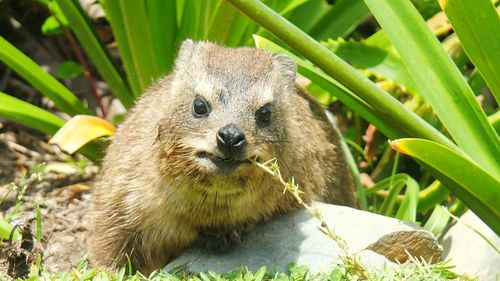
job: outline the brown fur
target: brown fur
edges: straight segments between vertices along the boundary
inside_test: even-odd
[[[357,207],[352,178],[339,142],[338,132],[329,123],[322,108],[310,97],[294,88],[295,64],[285,55],[272,55],[264,51],[250,48],[229,49],[205,42],[194,43],[188,39],[181,48],[173,74],[159,81],[144,94],[118,130],[108,150],[93,197],[93,230],[90,242],[91,259],[98,266],[113,267],[125,264],[125,256],[129,255],[135,267],[142,272],[149,272],[164,265],[194,241],[204,231],[231,232],[234,236],[251,224],[265,220],[277,214],[288,213],[298,207],[292,198],[285,194],[273,178],[252,164],[242,164],[232,173],[221,173],[206,165],[195,156],[200,150],[218,153],[215,138],[218,129],[229,123],[235,123],[243,129],[247,138],[246,157],[257,157],[262,161],[277,157],[283,177],[294,177],[302,190],[306,201],[315,200]],[[195,95],[204,96],[211,108],[210,116],[203,119],[193,118],[191,108]],[[267,102],[273,102],[272,125],[262,128],[256,125],[255,112]],[[223,103],[220,96],[223,91],[230,94]]]

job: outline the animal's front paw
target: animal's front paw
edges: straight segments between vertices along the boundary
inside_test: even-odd
[[[237,245],[241,243],[243,237],[246,231],[242,230],[220,230],[216,231],[212,230],[204,230],[199,232],[199,243],[208,249],[212,251],[223,253],[228,251],[233,248]]]

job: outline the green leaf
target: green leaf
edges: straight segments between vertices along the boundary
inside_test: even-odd
[[[439,181],[435,180],[435,181],[425,188],[419,192],[418,209],[419,212],[426,212],[437,205],[449,198],[449,192]]]
[[[4,118],[38,130],[51,135],[57,132],[63,125],[65,123],[63,119],[51,113],[40,108],[18,99],[4,93],[0,92],[0,118]],[[97,161],[102,158],[102,147],[95,143],[85,145],[81,150],[82,154],[93,161]]]
[[[428,28],[418,12],[409,1],[370,0],[365,1],[383,29],[389,37],[406,65],[409,72],[415,80],[421,94],[432,106],[450,134],[459,146],[471,157],[484,167],[484,169],[496,176],[500,176],[500,162],[497,157],[500,153],[500,142],[498,142],[498,136],[486,119],[486,116],[478,104],[472,91],[451,59],[443,49],[440,43]]]
[[[367,45],[362,42],[349,41],[347,42],[341,39],[337,41],[329,40],[322,44],[325,46],[341,58],[349,63],[356,68],[369,71],[370,73],[395,83],[399,86],[414,94],[418,94],[416,85],[400,58],[389,51],[381,48]]]
[[[498,234],[500,234],[500,206],[500,178],[488,172],[471,159],[461,154],[442,145],[431,141],[419,139],[399,139],[390,143],[391,147],[400,152],[408,155],[423,162],[430,167],[435,176],[442,181],[444,185],[448,188]]]
[[[57,76],[62,79],[69,79],[77,77],[83,74],[83,67],[78,63],[74,61],[66,61],[62,63],[56,68],[56,70]]]
[[[500,38],[498,35],[500,28],[500,18],[491,0],[439,0],[442,8],[448,18],[466,53],[472,62],[477,68],[488,85],[497,102],[500,103]]]
[[[181,41],[190,38],[195,40],[199,40],[203,39],[209,25],[210,18],[209,15],[213,15],[213,10],[220,1],[205,1],[177,0],[177,7],[178,24],[177,41]]]
[[[309,0],[303,5],[298,9],[294,11],[290,14],[287,17],[289,21],[302,30],[310,34],[312,28],[316,25],[315,24],[333,7],[324,0]]]
[[[8,66],[16,72],[44,95],[54,102],[56,107],[70,115],[83,114],[92,115],[92,112],[84,106],[82,102],[70,91],[52,76],[45,71],[32,60],[0,36],[0,59]]]
[[[146,5],[144,1],[121,1],[120,7],[122,12],[124,28],[131,52],[130,52],[136,73],[134,73],[139,81],[140,89],[141,93],[161,74],[157,63],[156,62],[155,51],[147,14],[146,9]]]
[[[54,16],[49,16],[44,22],[41,27],[42,34],[47,35],[45,36],[59,35],[63,33],[63,31],[60,24]]]
[[[122,13],[120,1],[108,0],[101,0],[100,2],[105,12],[107,18],[112,28],[115,39],[118,44],[118,50],[124,66],[128,82],[131,90],[134,97],[138,97],[142,93],[140,84],[132,57],[131,49],[130,44],[128,41],[124,23],[124,18]]]
[[[403,221],[408,222],[414,224],[416,223],[417,209],[418,204],[419,186],[415,180],[414,182],[408,182],[406,185],[406,189],[404,197],[398,210],[395,217]]]
[[[116,129],[113,125],[104,119],[93,116],[77,115],[73,117],[60,128],[49,141],[50,144],[57,144],[62,150],[72,154],[88,143],[98,138],[106,136],[106,137],[114,135]]]
[[[13,229],[13,228],[8,222],[3,219],[0,218],[0,239],[5,240],[9,239],[10,236]],[[13,235],[13,240],[21,240],[21,234],[16,230]]]
[[[405,185],[406,189],[405,195],[402,200],[396,215],[397,218],[411,223],[415,223],[416,217],[418,199],[419,189],[419,184],[410,175],[403,173],[395,174],[378,182],[372,187],[366,190],[366,194],[369,195],[381,190],[388,190],[389,192],[382,205],[378,213],[388,216],[392,216],[395,205],[398,201],[398,196]]]
[[[353,175],[355,186],[356,191],[358,199],[360,209],[364,210],[368,210],[368,206],[367,199],[365,194],[365,190],[361,182],[360,177],[359,168],[358,170],[357,164],[346,142],[346,139],[342,137],[341,141],[342,145],[342,148],[346,156],[348,164]]]
[[[41,212],[39,204],[37,204],[36,207],[36,241],[41,243],[43,235],[42,230],[42,219]]]
[[[274,3],[283,3],[283,5],[280,9],[276,10],[282,15],[285,15],[290,13],[300,7],[308,1],[309,0],[291,0],[287,1],[279,1]]]
[[[370,15],[369,11],[363,0],[338,0],[327,13],[322,16],[322,17],[308,33],[315,38],[319,40],[325,40],[329,38],[336,38],[345,36],[352,32],[360,23]]]
[[[80,6],[77,0],[56,0],[60,8],[68,18],[69,26],[80,42],[86,53],[94,63],[96,68],[99,73],[108,84],[111,89],[113,94],[119,99],[126,108],[131,107],[134,103],[132,94],[127,84],[122,78],[106,48],[97,35],[87,16]]]
[[[431,215],[425,224],[424,227],[426,230],[430,231],[437,237],[441,234],[448,224],[450,217],[448,213],[443,209],[444,207],[440,205],[436,205]]]
[[[328,280],[335,281],[342,281],[343,275],[344,275],[342,269],[339,267],[337,267],[331,271]]]
[[[211,17],[208,30],[206,36],[207,39],[222,44],[230,42],[227,46],[238,46],[246,29],[250,23],[246,18],[242,17],[238,11],[228,3],[224,1],[219,1]]]
[[[497,132],[500,132],[500,111],[497,111],[497,112],[493,114],[488,117],[489,122],[490,122]]]
[[[151,36],[159,71],[162,75],[168,73],[172,69],[176,52],[177,21],[176,14],[176,1],[154,0],[148,0],[146,3],[146,8],[151,32]]]
[[[266,267],[264,266],[262,267],[255,273],[254,277],[254,281],[262,281],[266,272]]]
[[[356,95],[365,103],[373,107],[382,120],[392,120],[388,125],[396,132],[401,132],[406,136],[416,136],[432,140],[452,147],[456,147],[450,140],[411,111],[360,73],[323,46],[292,24],[257,0],[227,0],[232,4],[259,24],[271,32],[281,40],[291,46],[309,60]]]
[[[49,134],[55,133],[64,123],[63,119],[51,113],[40,108],[1,92],[0,93],[0,117],[16,122]]]

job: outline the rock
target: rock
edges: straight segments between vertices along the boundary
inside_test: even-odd
[[[213,253],[203,248],[191,247],[164,268],[168,271],[180,267],[189,272],[199,272],[211,269],[217,272],[227,272],[235,269],[243,265],[254,271],[265,265],[269,270],[273,268],[284,272],[290,263],[308,266],[312,273],[327,271],[341,262],[340,258],[343,253],[337,243],[317,229],[319,223],[305,210],[300,210],[295,213],[276,218],[253,229],[238,247],[225,254]],[[385,258],[374,258],[374,252],[383,255],[391,260],[406,261],[405,249],[412,254],[436,261],[441,255],[441,249],[431,233],[395,219],[351,208],[321,203],[316,203],[315,207],[320,211],[325,221],[334,229],[335,233],[344,239],[348,247],[349,254],[360,254],[361,260],[373,267],[381,266],[389,261]],[[373,254],[361,253],[365,249],[371,250]]]
[[[371,250],[364,250],[356,254],[356,258],[360,260],[361,264],[366,268],[373,271],[380,271],[386,268],[391,267],[395,269],[400,266],[399,265],[387,259],[388,258]]]
[[[392,261],[403,262],[408,259],[408,253],[416,257],[420,257],[426,260],[435,262],[441,260],[441,249],[440,245],[436,243],[436,239],[425,230],[415,230],[413,231],[398,231],[384,235],[379,240],[367,247],[367,249],[380,253]]]
[[[467,211],[455,225],[451,227],[441,240],[444,249],[443,252],[444,260],[451,259],[450,264],[457,266],[453,271],[461,274],[465,273],[479,277],[479,280],[500,280],[500,254],[484,239],[478,233],[466,226],[469,225],[481,233],[495,245],[500,250],[500,238],[471,211]]]

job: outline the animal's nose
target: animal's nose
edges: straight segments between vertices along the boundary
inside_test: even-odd
[[[217,144],[220,150],[225,154],[232,154],[242,149],[246,141],[245,135],[237,125],[232,123],[223,127],[218,131],[216,136],[217,140]]]

